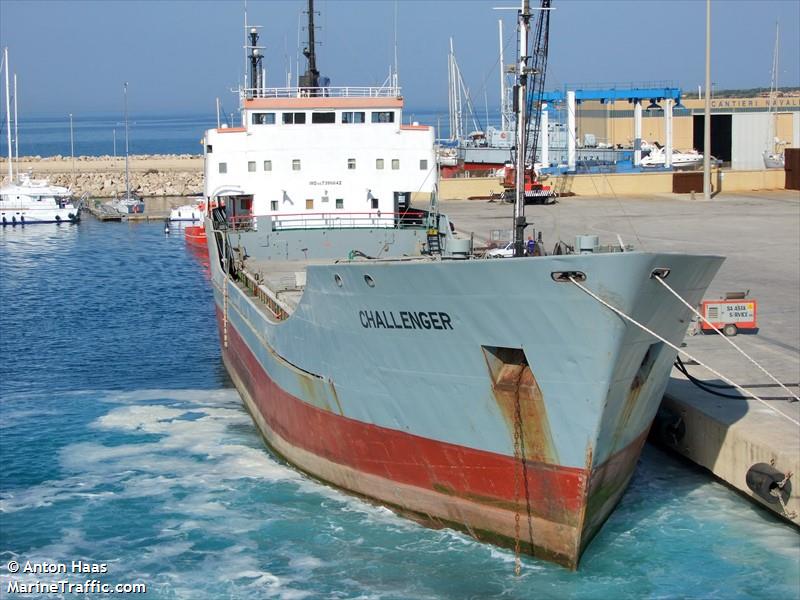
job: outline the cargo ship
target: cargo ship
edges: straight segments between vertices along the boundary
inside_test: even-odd
[[[576,569],[584,549],[617,504],[629,481],[668,380],[671,367],[690,320],[690,312],[654,279],[659,276],[692,305],[697,305],[722,262],[722,257],[637,251],[601,246],[595,235],[580,236],[557,254],[523,257],[524,190],[514,207],[516,257],[488,261],[452,229],[436,198],[437,176],[432,126],[402,123],[403,95],[398,87],[332,87],[316,70],[312,5],[308,7],[308,68],[296,87],[268,88],[262,82],[257,29],[250,30],[251,79],[241,92],[241,126],[207,130],[205,137],[205,199],[217,205],[204,219],[223,362],[268,446],[304,473],[433,527],[451,527],[482,540]],[[533,13],[524,0],[518,16],[523,49]],[[661,336],[655,337],[614,312],[619,311]]]

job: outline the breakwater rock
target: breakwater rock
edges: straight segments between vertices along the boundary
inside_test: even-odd
[[[60,156],[46,157],[22,157],[14,163],[14,173],[31,173],[34,178],[49,179],[52,184],[71,188],[77,196],[86,194],[94,198],[108,198],[125,192],[125,157],[102,156],[98,157],[81,156],[73,158]],[[174,196],[186,196],[202,194],[203,188],[203,157],[194,155],[138,155],[129,157],[128,164],[130,189],[143,197]],[[0,172],[6,172],[6,159],[1,159]]]

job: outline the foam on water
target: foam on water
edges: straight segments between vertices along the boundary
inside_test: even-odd
[[[13,331],[13,315],[24,313],[41,326],[26,335],[0,336],[2,424],[0,439],[0,587],[13,579],[4,566],[9,560],[63,562],[78,560],[109,563],[106,583],[146,582],[149,598],[677,598],[794,598],[800,585],[800,537],[796,531],[697,471],[647,446],[627,494],[585,553],[578,573],[524,557],[522,577],[513,578],[514,552],[480,543],[457,531],[427,529],[390,511],[309,479],[270,454],[220,366],[214,316],[206,280],[180,238],[165,238],[159,225],[102,225],[90,220],[73,229],[56,229],[22,240],[19,231],[0,231],[0,249],[24,242],[46,258],[34,277],[27,263],[0,276],[0,330]],[[56,289],[63,301],[77,305],[88,295],[101,310],[83,312],[80,326],[61,327],[52,320],[51,296]],[[118,281],[126,281],[146,310],[120,303]],[[69,230],[70,252],[63,252],[56,236]],[[56,576],[14,575],[17,581],[55,580]],[[93,268],[86,278],[78,276],[90,260]],[[158,257],[159,269],[152,271],[153,255]]]

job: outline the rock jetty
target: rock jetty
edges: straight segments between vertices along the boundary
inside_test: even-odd
[[[14,164],[14,173],[31,173],[33,178],[48,179],[52,184],[70,187],[77,196],[87,193],[91,198],[110,198],[125,191],[125,157],[101,156],[77,156],[73,158],[58,155],[50,157],[31,156],[19,158]],[[131,190],[144,197],[188,196],[201,194],[203,190],[203,156],[187,155],[138,155],[129,157],[129,177]],[[7,173],[7,157],[0,160],[0,173]]]

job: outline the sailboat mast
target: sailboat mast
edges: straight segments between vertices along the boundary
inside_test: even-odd
[[[515,103],[516,127],[516,170],[515,174],[516,194],[514,213],[514,250],[516,258],[524,255],[524,231],[527,224],[525,217],[525,171],[527,140],[527,117],[528,63],[528,35],[531,12],[528,0],[522,0],[522,7],[518,15],[519,44],[518,49],[517,81]]]
[[[8,161],[8,172],[9,184],[13,181],[12,153],[11,136],[10,92],[9,85],[9,70],[8,47],[5,47],[3,60],[5,68],[5,92],[7,125]]]
[[[129,172],[129,147],[128,124],[128,115],[127,92],[128,83],[124,82],[124,111],[125,133],[125,173],[126,195],[126,199],[130,197]]]
[[[506,105],[505,72],[503,38],[503,24],[502,19],[498,19],[499,33],[499,48],[500,52],[499,56],[500,66],[499,72],[500,76],[500,102],[501,124],[501,131],[507,131],[509,126]]]

